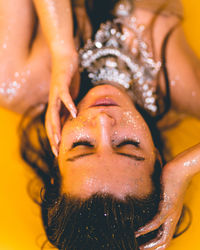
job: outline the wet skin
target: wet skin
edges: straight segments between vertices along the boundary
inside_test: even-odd
[[[156,152],[149,129],[147,125],[127,94],[122,90],[110,85],[103,85],[92,88],[78,105],[78,116],[74,120],[71,116],[67,119],[62,130],[62,139],[60,144],[58,161],[62,179],[62,192],[70,194],[77,197],[86,198],[97,192],[110,193],[122,199],[128,194],[143,198],[152,192],[152,186],[151,175],[154,169],[154,165],[156,156]]]

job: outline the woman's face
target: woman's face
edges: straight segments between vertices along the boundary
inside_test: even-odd
[[[152,192],[152,186],[151,176],[154,170],[154,165],[156,156],[155,149],[149,129],[147,125],[140,114],[136,109],[128,95],[122,90],[110,85],[101,85],[90,90],[78,106],[78,114],[76,119],[69,117],[65,123],[63,128],[58,160],[62,179],[62,192],[67,193],[80,198],[87,198],[93,194],[99,192],[112,194],[119,198],[123,199],[126,195],[133,195],[137,197],[143,198]]]

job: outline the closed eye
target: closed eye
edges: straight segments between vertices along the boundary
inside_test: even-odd
[[[94,145],[90,143],[91,142],[85,140],[81,140],[81,141],[74,142],[71,148],[73,149],[74,148],[80,146],[85,146],[93,148],[94,146]]]
[[[132,145],[138,148],[140,147],[140,142],[128,139],[126,140],[121,141],[118,145],[115,146],[118,148],[119,148],[126,145]]]

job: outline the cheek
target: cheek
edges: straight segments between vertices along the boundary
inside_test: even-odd
[[[114,130],[114,134],[116,135],[120,135],[121,134],[125,139],[129,137],[131,137],[140,142],[146,153],[152,156],[153,154],[154,156],[154,144],[152,138],[151,133],[147,125],[139,114],[136,113],[135,115],[130,111],[125,111],[124,113],[123,111],[123,116],[121,118],[118,129]]]
[[[147,158],[150,160],[154,160],[155,151],[155,147],[152,138],[151,133],[147,124],[142,117],[138,112],[125,111],[123,114],[120,125],[129,131],[129,135],[131,135],[136,139],[138,139],[141,143],[142,146],[147,154]]]
[[[138,112],[134,112],[127,110],[128,111],[124,111],[121,117],[120,124],[122,126],[128,129],[130,129],[135,132],[139,133],[139,135],[147,136],[149,137],[150,136],[150,132],[148,127],[146,123]]]
[[[139,122],[140,124],[140,119],[138,118],[140,118],[138,114],[134,114],[132,111],[126,110],[122,113],[121,121],[121,125],[126,126],[133,126],[131,127],[136,128],[138,124]]]

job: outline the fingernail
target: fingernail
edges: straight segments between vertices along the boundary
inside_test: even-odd
[[[76,118],[77,116],[76,111],[73,110],[71,113],[73,118]]]
[[[56,156],[54,157],[58,157],[58,153],[56,147],[54,146],[52,146],[52,150],[54,155]]]
[[[77,115],[77,111],[75,107],[71,104],[70,103],[69,108],[70,112],[73,118],[76,118]]]
[[[58,135],[56,134],[55,133],[54,138],[57,145],[58,145],[60,140],[59,139]]]

